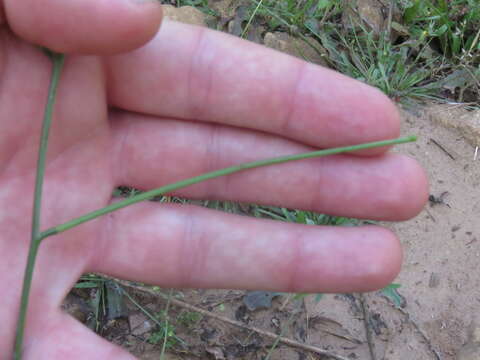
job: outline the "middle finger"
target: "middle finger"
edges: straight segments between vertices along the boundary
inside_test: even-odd
[[[379,220],[405,220],[417,214],[422,208],[428,196],[427,181],[423,171],[414,160],[401,155],[388,154],[374,157],[361,157],[349,155],[342,155],[306,160],[250,170],[211,180],[177,191],[177,195],[203,199],[231,200],[297,208],[336,215]],[[129,113],[112,113],[111,118],[114,128],[114,169],[116,185],[128,185],[143,189],[151,189],[207,172],[246,162],[285,155],[307,152],[315,149],[291,141],[263,133],[219,125],[162,119]]]

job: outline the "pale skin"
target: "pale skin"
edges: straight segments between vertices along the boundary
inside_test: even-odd
[[[223,167],[252,160],[324,148],[398,137],[400,119],[394,106],[381,92],[331,71],[217,32],[166,21],[158,32],[162,14],[157,2],[93,0],[2,0],[0,6],[0,278],[2,285],[0,352],[11,358],[23,275],[29,241],[35,167],[41,122],[51,70],[50,60],[32,43],[69,54],[62,77],[50,141],[45,181],[42,230],[109,204],[113,188],[122,184],[148,189]],[[376,290],[390,283],[400,271],[402,253],[398,238],[382,227],[339,228],[302,226],[225,214],[197,207],[147,202],[135,205],[50,238],[42,244],[34,276],[24,346],[24,359],[134,359],[131,355],[94,334],[60,310],[61,301],[82,273],[97,272],[166,287],[234,288],[300,292],[343,292]],[[428,198],[427,180],[421,167],[413,160],[402,155],[386,154],[387,148],[257,169],[204,183],[179,191],[177,195],[201,199],[224,199],[297,208],[338,215],[383,220],[404,220],[417,215]]]

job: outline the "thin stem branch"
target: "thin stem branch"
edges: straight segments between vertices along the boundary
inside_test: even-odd
[[[244,37],[247,33],[252,21],[254,21],[253,20],[259,9],[262,4],[263,0],[260,0],[257,6],[253,12],[246,25],[243,31],[240,36],[240,38],[244,38]]]
[[[410,136],[396,139],[380,141],[350,146],[328,149],[293,155],[262,160],[246,163],[214,171],[157,188],[113,204],[98,210],[94,211],[42,232],[40,236],[43,239],[50,236],[55,235],[101,216],[115,211],[130,205],[162,195],[201,182],[211,179],[235,173],[240,171],[293,161],[343,153],[366,149],[393,145],[416,141],[416,136]]]
[[[31,239],[24,277],[19,314],[17,325],[14,349],[14,359],[17,360],[21,359],[23,341],[27,312],[29,298],[35,262],[41,240],[40,227],[42,192],[45,169],[49,131],[51,126],[53,110],[60,76],[64,61],[64,55],[51,53],[51,58],[53,62],[53,67],[48,97],[43,120],[39,151],[37,163],[34,198],[32,222]]]
[[[168,313],[170,308],[171,300],[173,296],[173,289],[170,289],[167,302],[164,313],[165,320],[164,331],[164,337],[160,356],[160,360],[164,360],[165,358],[165,353],[167,345],[167,343],[169,335],[169,318]]]
[[[296,310],[291,312],[290,316],[289,316],[285,325],[283,325],[278,335],[275,339],[267,354],[265,358],[265,360],[270,360],[274,350],[276,349],[281,339],[285,337],[285,333],[287,329],[291,324],[293,320],[295,315],[298,314],[298,309]]]

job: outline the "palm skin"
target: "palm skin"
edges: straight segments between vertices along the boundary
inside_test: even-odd
[[[0,333],[0,352],[11,358],[22,281],[29,241],[34,180],[40,128],[51,72],[51,61],[30,41],[56,50],[79,54],[66,56],[50,137],[42,209],[42,230],[109,204],[113,188],[123,184],[148,189],[240,162],[327,147],[392,138],[398,136],[399,120],[393,105],[376,90],[332,72],[227,36],[167,21],[154,37],[161,15],[155,3],[130,4],[87,1],[50,1],[35,9],[37,1],[0,1],[0,134],[0,278],[4,286]],[[34,276],[23,353],[25,359],[129,359],[133,357],[95,335],[58,309],[62,299],[83,272],[99,272],[167,287],[239,288],[313,292],[366,291],[383,287],[399,273],[402,252],[395,236],[381,227],[343,228],[311,227],[238,217],[191,206],[141,203],[103,217],[46,240],[41,246]],[[182,196],[256,202],[380,220],[404,220],[418,213],[427,199],[427,181],[419,165],[404,156],[385,154],[386,148],[356,154],[319,159],[255,170],[197,185],[176,193]],[[48,26],[52,13],[62,19],[92,17],[90,24],[66,22]],[[98,21],[103,15],[119,21]],[[132,51],[154,36],[150,43]]]

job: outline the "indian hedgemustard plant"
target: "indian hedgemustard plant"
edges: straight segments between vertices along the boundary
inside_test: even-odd
[[[390,140],[380,141],[350,146],[322,150],[306,153],[250,162],[210,172],[151,190],[102,208],[43,231],[40,230],[41,203],[43,182],[45,170],[47,145],[57,91],[64,62],[64,55],[47,51],[53,63],[53,67],[47,103],[45,109],[37,163],[31,238],[26,267],[24,276],[14,349],[14,360],[20,360],[22,356],[22,349],[28,304],[35,262],[41,243],[48,237],[55,235],[106,214],[136,203],[156,197],[200,182],[250,169],[293,161],[318,157],[377,147],[387,146],[415,141],[416,137],[412,136]]]

